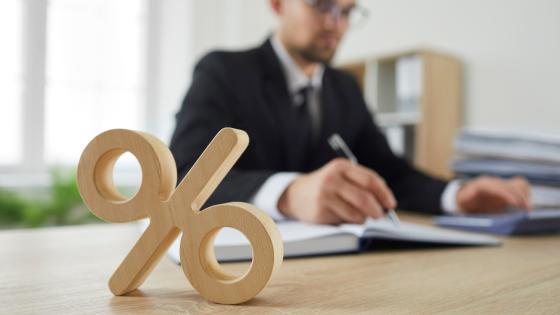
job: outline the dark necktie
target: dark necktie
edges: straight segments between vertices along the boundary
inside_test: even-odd
[[[313,89],[310,85],[299,90],[296,95],[294,99],[296,105],[297,115],[297,122],[298,133],[301,137],[301,141],[305,144],[305,155],[308,156],[311,154],[315,144],[312,119],[310,110],[309,97]]]

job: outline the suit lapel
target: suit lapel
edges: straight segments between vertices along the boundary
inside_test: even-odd
[[[328,143],[328,139],[332,134],[337,133],[342,134],[341,125],[341,120],[344,115],[342,115],[340,106],[336,106],[340,102],[332,86],[330,70],[327,66],[324,73],[320,97],[321,115],[321,128],[317,147],[313,154],[315,155],[311,166],[313,169],[320,167],[337,156]]]
[[[278,60],[270,44],[268,40],[261,48],[262,56],[262,63],[264,95],[265,106],[269,107],[277,121],[277,125],[270,128],[278,128],[280,132],[277,133],[281,139],[279,142],[283,147],[280,151],[283,155],[283,164],[285,170],[290,171],[303,171],[305,165],[307,153],[306,138],[301,135],[302,126],[297,123],[297,112],[292,103],[292,100],[289,94],[285,77]]]

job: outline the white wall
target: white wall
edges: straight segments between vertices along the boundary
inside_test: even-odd
[[[237,49],[254,46],[261,42],[272,29],[275,22],[268,8],[267,1],[211,0],[150,0],[151,5],[150,20],[152,27],[150,45],[148,52],[150,68],[147,83],[150,87],[147,97],[148,99],[147,130],[168,143],[175,126],[175,114],[178,110],[191,81],[194,65],[203,55],[214,49]]]
[[[463,60],[465,72],[465,121],[468,126],[497,127],[544,131],[560,133],[560,0],[427,0],[421,1],[391,0],[363,1],[372,13],[366,28],[350,33],[339,55],[340,59],[417,46],[430,46],[451,52]]]
[[[169,141],[172,132],[175,126],[174,116],[181,102],[191,77],[193,59],[194,41],[193,31],[195,22],[193,2],[181,0],[149,0],[150,10],[148,17],[149,28],[147,54],[148,61],[147,80],[147,96],[146,130],[165,141]]]
[[[452,53],[463,60],[465,68],[465,125],[477,127],[494,127],[555,133],[560,134],[560,0],[362,0],[362,4],[370,10],[370,16],[367,23],[360,29],[350,30],[337,55],[337,62],[416,47],[430,47]],[[275,22],[266,0],[207,0],[195,2],[193,61],[209,49],[219,48],[238,48],[259,44],[273,28]]]

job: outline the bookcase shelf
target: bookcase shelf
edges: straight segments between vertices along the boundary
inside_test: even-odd
[[[411,111],[409,112],[382,112],[376,114],[376,120],[377,124],[381,127],[390,127],[408,125],[414,125],[418,124],[421,120],[421,113],[417,111]]]
[[[449,164],[453,154],[453,141],[456,133],[462,125],[462,69],[460,61],[451,55],[425,49],[414,49],[406,51],[363,59],[358,61],[340,64],[339,68],[352,74],[358,81],[370,110],[374,114],[377,124],[386,131],[401,127],[400,138],[389,137],[392,148],[399,147],[404,151],[398,153],[407,158],[419,168],[433,175],[448,178],[452,176]]]

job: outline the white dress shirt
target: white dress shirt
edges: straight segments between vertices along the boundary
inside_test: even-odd
[[[318,65],[311,78],[307,76],[289,55],[287,51],[276,34],[271,40],[272,47],[279,60],[287,82],[287,88],[294,102],[292,106],[300,106],[302,102],[297,99],[299,91],[303,88],[310,87],[308,96],[308,108],[312,122],[312,127],[316,132],[320,127],[321,122],[320,99],[320,93],[324,68],[322,64]],[[291,182],[300,174],[296,172],[279,172],[269,177],[258,190],[250,201],[254,205],[268,213],[275,220],[282,220],[286,219],[279,211],[277,207],[278,201],[282,194]],[[442,194],[441,201],[442,208],[445,212],[452,213],[460,212],[457,206],[455,197],[460,187],[460,182],[455,180],[449,183]]]

